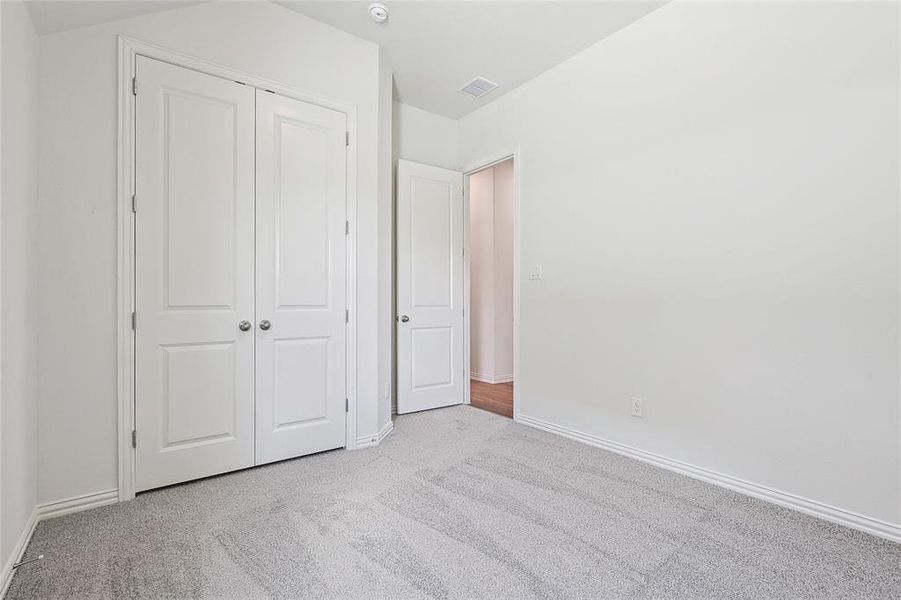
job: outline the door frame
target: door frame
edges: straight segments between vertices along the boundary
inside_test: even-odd
[[[519,376],[520,352],[520,289],[521,285],[520,268],[521,257],[520,234],[521,215],[520,210],[520,182],[522,154],[520,146],[511,149],[501,150],[487,154],[481,159],[469,163],[463,170],[464,203],[463,201],[464,218],[464,363],[465,369],[464,404],[471,404],[471,372],[470,351],[471,347],[470,298],[471,287],[470,274],[470,254],[467,250],[470,242],[470,176],[478,172],[508,160],[513,160],[513,320],[513,421],[519,421],[520,409],[519,395],[520,391]]]
[[[345,375],[348,407],[345,417],[345,449],[356,449],[357,382],[356,377],[357,349],[356,270],[357,107],[310,94],[279,82],[245,73],[142,41],[119,35],[118,42],[117,200],[117,443],[118,501],[127,501],[135,497],[135,452],[132,446],[132,432],[135,428],[135,391],[134,386],[135,336],[132,327],[132,314],[135,304],[135,220],[133,211],[135,140],[134,130],[135,100],[132,90],[136,59],[139,55],[260,89],[341,112],[346,115],[348,136],[346,185],[346,215],[350,225],[346,240],[346,306],[347,310]]]

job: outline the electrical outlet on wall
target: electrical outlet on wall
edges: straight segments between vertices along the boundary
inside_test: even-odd
[[[539,264],[535,265],[531,265],[529,268],[528,276],[530,280],[540,280],[542,277],[542,266]]]
[[[641,398],[633,397],[631,400],[631,416],[639,418],[643,418],[643,401]]]
[[[384,385],[384,398],[390,398],[391,388],[391,383],[389,382],[385,382]]]

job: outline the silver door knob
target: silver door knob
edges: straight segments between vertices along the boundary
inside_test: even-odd
[[[252,325],[249,321],[245,320],[244,320],[239,323],[239,329],[243,332],[245,332],[251,329]]]
[[[409,321],[410,320],[408,316],[407,315],[403,315],[400,317],[400,321],[405,323]]]
[[[271,326],[271,325],[270,321],[266,320],[261,320],[259,324],[260,329],[264,331],[270,330]]]

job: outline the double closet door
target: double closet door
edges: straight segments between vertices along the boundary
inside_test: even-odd
[[[345,442],[346,212],[346,114],[145,57],[136,58],[135,139],[135,418],[136,484],[139,491],[344,446]]]

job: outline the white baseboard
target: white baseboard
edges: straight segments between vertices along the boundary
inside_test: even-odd
[[[516,422],[622,455],[722,487],[841,525],[855,529],[893,541],[901,543],[901,526],[771,488],[642,450],[629,446],[521,414],[516,417]]]
[[[470,372],[470,379],[485,383],[492,384],[509,383],[513,381],[513,375],[506,375],[497,377],[473,372]]]
[[[35,507],[18,541],[0,575],[0,598],[4,597],[13,576],[12,565],[20,561],[37,526],[41,521],[118,502],[118,489],[114,489],[41,504]]]
[[[45,503],[38,506],[38,520],[40,521],[98,507],[116,503],[118,502],[118,489],[111,489],[103,491],[52,502]]]
[[[26,523],[22,533],[11,553],[0,574],[0,598],[4,598],[12,578],[13,574],[12,565],[20,561],[35,530],[39,520],[37,507],[35,507]]]
[[[389,421],[382,429],[379,433],[377,443],[381,443],[393,430],[394,426],[393,421]]]
[[[376,446],[380,444],[388,434],[390,434],[393,429],[393,421],[389,420],[378,433],[373,436],[356,439],[356,449],[361,449]]]

